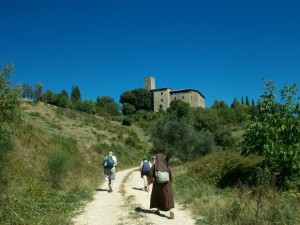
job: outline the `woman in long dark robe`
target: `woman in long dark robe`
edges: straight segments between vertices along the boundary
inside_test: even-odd
[[[169,218],[173,219],[174,217],[174,213],[172,209],[174,208],[174,201],[172,189],[172,172],[169,167],[167,162],[162,154],[156,154],[155,157],[155,162],[153,166],[151,168],[150,175],[149,179],[152,184],[153,182],[153,187],[151,195],[150,206],[150,208],[157,208],[156,213],[159,214],[159,211],[170,211],[170,213]],[[155,172],[156,170],[161,171],[169,171],[170,181],[166,183],[158,183],[155,179]]]

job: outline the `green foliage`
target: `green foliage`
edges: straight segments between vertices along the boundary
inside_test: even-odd
[[[157,120],[154,125],[151,129],[151,137],[154,146],[159,148],[163,150],[166,155],[171,155],[179,158],[180,160],[185,161],[190,160],[203,155],[216,151],[217,147],[215,146],[213,136],[208,132],[199,132],[195,131],[193,127],[187,124],[184,119],[178,120],[174,120],[172,115],[171,117],[166,116]]]
[[[266,165],[272,170],[273,174],[277,174],[277,181],[280,186],[284,185],[292,177],[300,177],[300,153],[299,149],[300,135],[300,122],[299,118],[300,106],[299,97],[295,97],[297,90],[295,83],[292,87],[286,86],[280,91],[281,97],[281,102],[276,102],[275,87],[274,83],[272,81],[268,81],[264,87],[265,91],[258,101],[258,114],[247,127],[241,143],[242,152],[244,155],[248,155],[252,153],[264,156]]]
[[[191,117],[191,110],[189,104],[180,100],[175,100],[170,103],[170,106],[167,110],[168,113],[174,115],[176,119],[180,119],[179,120],[184,118],[186,121],[190,121]]]
[[[20,101],[20,93],[18,88],[14,88],[10,87],[10,83],[9,79],[13,72],[13,64],[5,65],[0,69],[0,165],[2,162],[3,154],[12,148],[12,144],[10,135],[12,134],[13,128],[15,123],[20,120],[21,116]],[[0,171],[0,177],[1,175],[1,169]]]
[[[133,113],[139,110],[151,110],[151,95],[150,91],[143,88],[139,88],[133,90],[127,91],[121,94],[120,98],[120,102],[123,106],[123,114],[124,112],[124,104],[126,103],[130,105],[134,106],[135,110]],[[124,113],[128,113],[127,109]],[[127,105],[125,108],[126,109]],[[130,114],[125,114],[128,115]]]
[[[60,188],[62,184],[63,179],[67,171],[67,165],[68,159],[67,155],[61,152],[55,152],[50,155],[49,155],[47,163],[48,168],[50,177],[50,180],[53,188]]]
[[[37,82],[35,85],[34,90],[34,97],[36,102],[41,101],[43,101],[43,84],[41,82]]]
[[[122,113],[125,115],[130,115],[135,113],[136,111],[136,109],[134,105],[130,104],[125,102],[124,104],[123,102]]]
[[[173,169],[174,177],[173,187],[176,200],[183,204],[192,211],[193,215],[197,220],[197,224],[222,224],[226,225],[247,224],[274,225],[272,224],[299,224],[300,220],[299,213],[300,209],[299,200],[299,194],[279,192],[273,189],[269,171],[259,170],[257,166],[261,164],[262,158],[254,157],[242,157],[238,152],[232,151],[223,151],[213,154],[211,154],[193,162],[190,162]],[[245,184],[254,184],[254,176],[256,186],[249,186]]]
[[[118,116],[122,113],[120,113],[120,108],[118,104],[114,102],[114,99],[110,97],[106,96],[102,96],[104,97],[98,97],[97,100],[96,105],[96,109],[97,113],[101,116]]]
[[[78,86],[72,86],[71,95],[71,100],[73,104],[77,104],[75,103],[82,100],[80,90]]]
[[[187,165],[189,171],[195,171],[191,176],[198,181],[207,183],[222,187],[231,186],[238,184],[241,181],[246,184],[255,184],[255,171],[258,166],[263,159],[256,157],[247,158],[240,156],[239,152],[233,151],[227,150],[229,151],[222,151],[212,154],[206,156]]]
[[[198,131],[208,131],[214,135],[216,144],[224,148],[230,148],[234,146],[236,141],[232,136],[232,133],[229,127],[232,127],[233,124],[239,124],[240,127],[246,120],[245,113],[238,109],[221,108],[217,109],[198,109],[193,112],[193,127]]]
[[[127,126],[131,126],[132,124],[132,122],[130,118],[125,117],[122,122],[122,125]]]
[[[213,105],[210,107],[216,109],[224,108],[228,108],[228,105],[223,101],[215,100]]]
[[[34,91],[32,87],[28,84],[24,84],[26,83],[20,85],[21,93],[23,98],[33,99],[34,97]]]

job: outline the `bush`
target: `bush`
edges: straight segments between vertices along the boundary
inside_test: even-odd
[[[50,177],[50,181],[52,184],[53,188],[59,188],[61,187],[64,176],[66,174],[67,170],[67,166],[68,158],[66,154],[59,152],[55,152],[51,154],[50,154],[47,161],[47,164]]]
[[[132,125],[132,121],[128,118],[124,118],[122,122],[122,125],[127,126],[131,126]]]

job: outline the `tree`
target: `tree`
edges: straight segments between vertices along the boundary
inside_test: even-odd
[[[170,103],[170,107],[167,110],[167,111],[169,114],[173,114],[177,120],[184,119],[187,121],[189,121],[191,116],[191,112],[190,105],[187,103],[180,100],[175,100]]]
[[[114,99],[108,96],[104,96],[102,97],[97,97],[96,106],[96,110],[99,115],[104,116],[116,116],[120,115],[120,108],[118,104],[114,101]]]
[[[213,105],[210,107],[215,109],[224,108],[228,108],[228,105],[223,101],[221,101],[215,100]]]
[[[126,103],[123,103],[122,112],[124,115],[130,115],[136,112],[136,108],[132,105],[128,103],[124,102]]]
[[[129,91],[127,91],[121,94],[120,99],[120,103],[124,105],[124,103],[126,103],[132,105],[137,110],[135,111],[142,110],[147,110],[147,111],[151,110],[151,95],[150,91],[143,88],[140,88]]]
[[[21,119],[20,96],[21,97],[20,89],[10,87],[10,83],[9,79],[13,72],[13,68],[14,68],[12,64],[8,64],[0,68],[0,165],[3,152],[11,148],[11,144],[10,135],[13,129],[11,129],[15,122]],[[1,166],[0,169],[1,171]]]
[[[71,100],[73,104],[76,104],[77,102],[82,100],[81,97],[81,95],[80,90],[78,86],[73,86],[71,92]]]
[[[66,90],[62,90],[61,95],[61,97],[65,97],[68,98],[68,94]]]
[[[215,145],[213,136],[210,132],[204,131],[197,132],[192,126],[188,124],[183,120],[174,120],[173,116],[167,115],[161,118],[156,121],[151,129],[151,138],[154,146],[158,146],[161,151],[165,154],[170,156],[174,156],[178,158],[183,161],[188,161],[207,154],[217,150],[218,149]]]
[[[273,81],[265,81],[266,83],[264,87],[265,91],[261,96],[257,104],[258,112],[257,116],[252,118],[252,121],[246,129],[241,143],[242,153],[244,155],[255,154],[265,156],[265,163],[276,176],[278,184],[287,184],[293,176],[300,177],[300,123],[299,119],[300,109],[300,98],[295,96],[298,90],[295,83],[292,87],[286,85],[280,92],[281,98],[280,102],[276,102],[275,87]]]
[[[34,93],[35,95],[35,100],[36,102],[44,100],[43,99],[43,84],[41,82],[37,82],[35,85]]]
[[[89,114],[95,114],[96,110],[95,103],[91,100],[85,100],[82,102],[82,106],[81,111],[85,112]]]
[[[239,108],[241,105],[241,103],[235,98],[232,104],[231,103],[231,108]]]
[[[34,97],[34,91],[32,87],[28,84],[23,84],[21,85],[21,89],[22,97],[24,98],[33,99]]]
[[[250,104],[248,96],[246,96],[246,105],[250,107]]]

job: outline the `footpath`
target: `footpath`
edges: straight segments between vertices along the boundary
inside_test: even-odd
[[[140,176],[139,169],[130,169],[116,172],[116,179],[112,193],[108,193],[108,186],[106,181],[100,187],[96,189],[96,192],[92,201],[86,204],[79,215],[73,219],[75,225],[195,225],[195,221],[192,217],[189,212],[185,210],[175,202],[175,207],[174,211],[175,215],[175,219],[168,219],[168,212],[163,212],[159,215],[154,214],[154,209],[150,209],[150,197],[151,193],[144,191],[143,186],[143,180]]]

